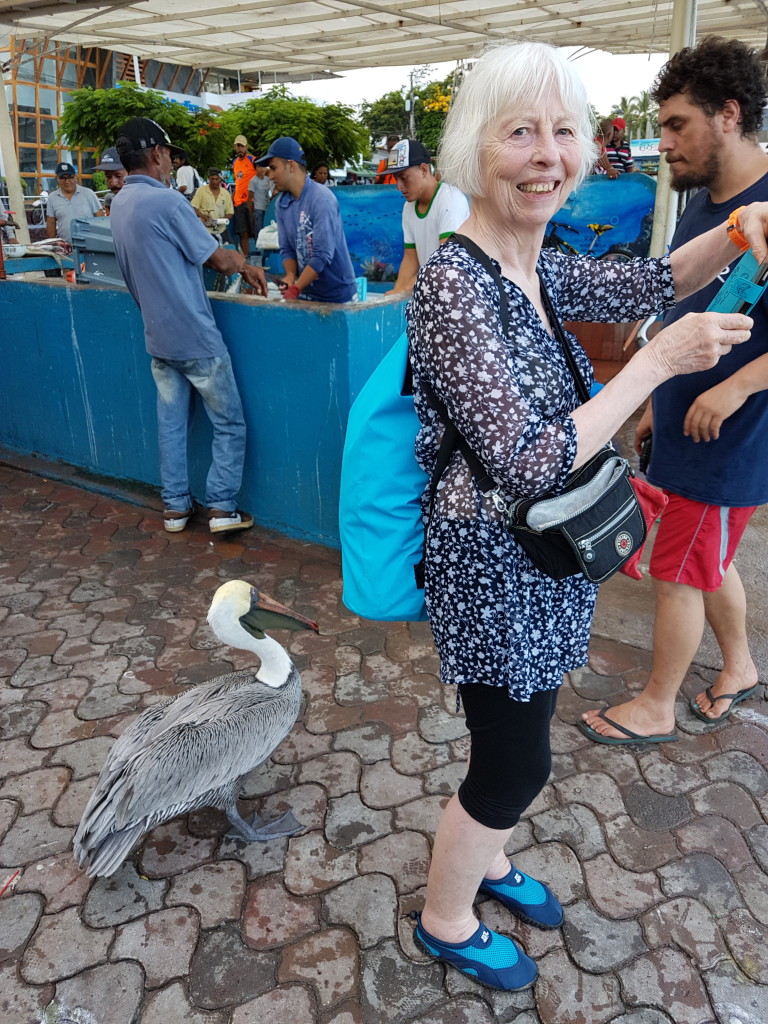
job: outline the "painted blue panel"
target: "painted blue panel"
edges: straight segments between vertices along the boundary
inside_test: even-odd
[[[261,524],[285,533],[337,547],[338,488],[342,442],[350,403],[383,354],[403,330],[405,300],[380,300],[347,306],[312,305],[294,306],[221,296],[213,299],[214,313],[231,353],[248,424],[248,444],[241,502]],[[16,281],[0,285],[0,320],[3,324],[4,399],[0,406],[0,443],[27,453],[33,452],[106,476],[159,486],[155,408],[156,396],[138,310],[126,291],[92,286],[68,287],[59,282],[40,283]],[[212,432],[201,406],[196,406],[190,436],[190,477],[195,497],[203,499]]]
[[[654,178],[641,173],[621,174],[616,180],[610,180],[604,175],[590,175],[570,198],[546,228],[550,244],[557,247],[551,231],[566,244],[560,246],[564,252],[571,246],[579,252],[600,256],[618,246],[628,249],[637,255],[647,256],[649,251],[656,183]],[[589,228],[590,224],[611,227],[599,235]]]

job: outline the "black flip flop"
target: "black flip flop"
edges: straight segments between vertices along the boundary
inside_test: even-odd
[[[604,706],[597,715],[613,728],[624,734],[626,738],[621,738],[605,736],[597,732],[581,719],[577,724],[582,733],[594,742],[607,745],[654,744],[673,741],[678,738],[676,731],[668,734],[660,734],[645,736],[632,732],[611,719],[606,713],[608,709]]]
[[[722,694],[718,696],[714,696],[711,691],[711,686],[705,687],[705,693],[713,706],[719,700],[730,700],[731,702],[727,709],[720,715],[716,717],[708,717],[699,707],[695,698],[691,698],[689,705],[692,712],[696,717],[708,724],[715,724],[728,718],[738,703],[753,695],[760,685],[759,682],[748,689],[732,694]]]

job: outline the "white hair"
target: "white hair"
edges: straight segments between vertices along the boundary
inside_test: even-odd
[[[449,111],[439,148],[438,164],[443,179],[475,199],[484,195],[481,155],[489,130],[501,118],[515,112],[535,109],[552,96],[558,98],[566,111],[574,116],[576,135],[582,153],[581,166],[574,185],[580,184],[598,157],[592,112],[582,83],[572,65],[552,45],[536,42],[514,42],[493,45],[482,52],[475,66],[466,76]]]

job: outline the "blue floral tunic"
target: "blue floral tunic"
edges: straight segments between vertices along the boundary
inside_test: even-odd
[[[527,297],[512,281],[504,280],[510,311],[509,337],[503,337],[498,289],[487,271],[458,243],[450,240],[438,249],[420,271],[407,315],[416,409],[422,425],[416,444],[416,458],[429,475],[433,469],[443,425],[424,397],[421,381],[426,379],[445,404],[451,418],[506,498],[529,497],[563,485],[573,465],[577,444],[576,428],[570,414],[580,403],[558,339],[550,335]],[[512,698],[526,702],[534,692],[559,687],[564,672],[585,663],[597,587],[580,575],[556,582],[537,570],[505,526],[491,499],[482,497],[462,455],[456,450],[440,484],[429,528],[426,553],[426,600],[445,683],[506,686]],[[674,304],[674,291],[669,257],[616,263],[542,250],[537,268],[561,320],[617,322],[637,320]],[[593,380],[589,358],[572,335],[567,336],[586,382]]]

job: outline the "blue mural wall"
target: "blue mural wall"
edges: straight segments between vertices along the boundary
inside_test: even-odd
[[[605,175],[590,175],[576,190],[547,227],[547,237],[544,244],[569,252],[573,249],[599,257],[614,250],[626,249],[631,254],[646,257],[649,253],[656,185],[655,179],[642,173],[629,173],[610,181]],[[599,230],[594,230],[590,225],[595,225]]]
[[[214,314],[230,351],[242,398],[249,432],[241,502],[260,524],[287,534],[338,547],[338,492],[342,444],[350,404],[374,368],[404,328],[404,300],[383,298],[349,306],[282,304],[222,296],[213,299]],[[143,325],[134,302],[126,291],[92,285],[68,286],[60,282],[7,281],[0,285],[0,320],[3,324],[4,387],[0,413],[0,444],[27,454],[34,452],[102,476],[159,486],[156,432],[156,393],[143,340]],[[202,500],[211,444],[211,429],[203,409],[196,407],[189,444],[191,481],[195,497]]]

